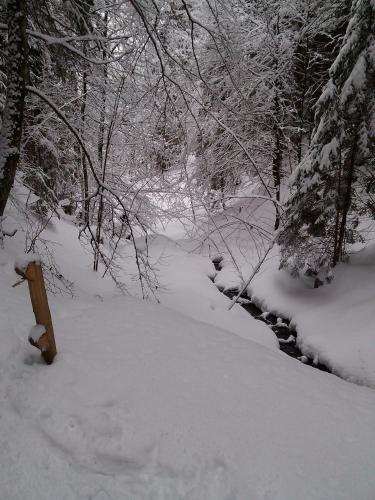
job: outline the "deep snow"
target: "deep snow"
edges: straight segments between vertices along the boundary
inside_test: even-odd
[[[278,271],[278,262],[277,249],[263,270],[253,281],[249,288],[249,292],[264,308],[291,318],[298,331],[298,344],[305,354],[327,365],[333,372],[350,381],[375,388],[375,338],[374,315],[375,280],[375,245],[371,243],[368,247],[352,255],[349,264],[340,264],[336,270],[333,282],[328,286],[314,289],[311,282],[293,279],[284,271]]]
[[[313,289],[313,279],[294,279],[285,271],[279,271],[279,249],[275,245],[270,253],[247,289],[249,295],[262,309],[291,319],[298,331],[298,343],[303,353],[327,366],[335,373],[347,380],[375,388],[375,336],[374,319],[375,275],[375,244],[370,242],[366,248],[352,247],[349,263],[337,265],[333,282],[317,289]],[[210,234],[211,244],[217,253],[223,255],[222,270],[215,276],[215,283],[219,288],[228,289],[242,288],[268,247],[271,237],[263,237],[267,233],[272,234],[273,213],[272,204],[255,200],[250,202],[239,211],[238,202],[215,217],[215,226],[221,230]],[[373,223],[363,222],[367,240],[373,240],[375,228]],[[246,224],[237,222],[239,216],[243,221],[251,220],[254,227],[263,228],[263,236],[258,232],[249,230]],[[207,255],[211,252],[206,242],[202,251]]]
[[[272,334],[238,307],[231,323],[224,314],[229,301],[218,292],[207,276],[213,270],[208,259],[189,255],[180,247],[166,238],[156,238],[150,250],[166,283],[159,297],[167,306],[118,295],[110,280],[102,280],[92,271],[87,257],[76,238],[77,228],[62,219],[50,226],[45,236],[55,241],[56,257],[66,277],[75,281],[76,298],[49,295],[58,351],[55,361],[50,367],[41,363],[39,353],[26,342],[29,329],[34,323],[26,284],[11,288],[17,277],[12,269],[16,253],[22,252],[21,233],[5,241],[6,249],[0,251],[0,307],[2,343],[0,354],[0,498],[6,500],[148,499],[231,500],[373,500],[375,492],[375,392],[305,366],[276,350]],[[263,330],[267,340],[259,344]]]

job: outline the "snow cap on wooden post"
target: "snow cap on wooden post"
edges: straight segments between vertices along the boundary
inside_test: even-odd
[[[57,352],[52,322],[45,286],[41,264],[41,259],[35,255],[26,255],[25,257],[17,260],[15,264],[15,272],[28,281],[30,296],[33,310],[35,316],[36,324],[32,329],[29,336],[29,342],[40,350],[43,358],[47,364],[51,364]]]

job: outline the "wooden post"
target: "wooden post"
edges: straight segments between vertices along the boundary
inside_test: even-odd
[[[41,350],[41,353],[43,358],[47,364],[51,364],[57,352],[51,316],[43,277],[42,268],[40,262],[35,261],[29,263],[25,271],[16,267],[14,271],[28,281],[29,291],[36,322],[36,324],[45,326],[46,331],[35,343],[30,337],[29,339],[30,343]]]

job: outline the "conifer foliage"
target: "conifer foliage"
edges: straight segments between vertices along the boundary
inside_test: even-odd
[[[346,245],[362,238],[358,225],[358,215],[374,215],[372,195],[374,191],[374,139],[371,125],[374,119],[375,90],[375,3],[371,0],[354,0],[351,12],[351,19],[339,54],[330,69],[328,82],[317,104],[316,124],[308,154],[294,173],[292,184],[292,194],[288,202],[284,226],[278,237],[282,252],[281,266],[289,269],[294,275],[305,274],[316,277],[316,286],[322,283],[322,279],[330,279],[332,268],[346,256]]]

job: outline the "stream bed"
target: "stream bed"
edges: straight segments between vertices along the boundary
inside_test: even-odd
[[[322,371],[330,372],[329,368],[322,364],[310,358],[302,353],[297,344],[297,332],[291,324],[290,319],[275,315],[269,312],[261,310],[257,305],[252,302],[252,298],[245,291],[239,298],[237,302],[240,305],[254,318],[267,324],[273,331],[278,339],[280,348],[281,351],[305,364],[312,366]],[[232,299],[239,293],[239,289],[224,290],[218,286],[218,289],[229,298]],[[220,265],[221,261],[220,259],[213,259],[212,261],[217,271],[220,271],[221,267]]]

